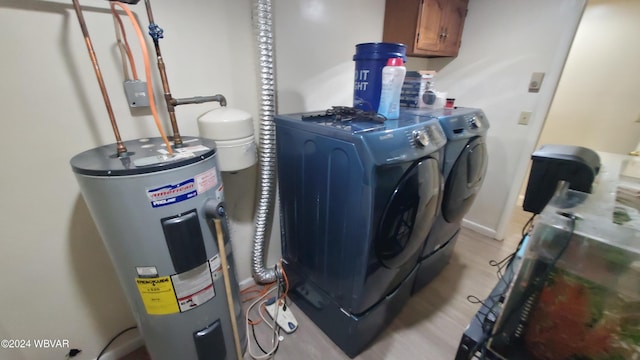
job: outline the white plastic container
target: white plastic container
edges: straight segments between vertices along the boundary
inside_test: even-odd
[[[218,162],[220,171],[231,172],[238,171],[249,167],[256,163],[256,145],[254,140],[253,121],[251,115],[247,112],[226,107],[221,107],[210,111],[202,115],[198,119],[198,124],[200,136],[214,140],[217,148]]]
[[[219,160],[218,164],[221,171],[230,172],[238,171],[253,166],[256,162],[256,156],[257,150],[253,135],[244,138],[233,140],[215,140]]]
[[[380,102],[378,110],[378,113],[384,116],[388,119],[398,119],[399,117],[400,99],[402,87],[406,73],[402,58],[391,58],[387,60],[387,64],[382,71],[382,80]]]

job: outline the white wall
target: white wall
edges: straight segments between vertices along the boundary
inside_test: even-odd
[[[636,70],[640,60],[640,48],[637,44],[640,31],[640,2],[636,0],[590,0],[587,6],[578,30],[551,108],[539,140],[539,144],[558,143],[584,146],[597,150],[625,154],[635,149],[640,139],[640,91],[640,72]]]
[[[437,68],[443,66],[435,79],[435,86],[457,100],[455,105],[483,108],[491,124],[487,140],[489,156],[489,167],[483,187],[465,220],[467,225],[488,235],[500,238],[515,202],[530,154],[533,149],[545,118],[586,0],[541,0],[537,1],[517,0],[475,0],[469,2],[469,10],[465,25],[459,57],[452,59],[430,61],[430,67]],[[545,72],[546,76],[539,93],[528,93],[528,84],[532,72]],[[518,125],[517,121],[520,111],[533,111],[529,126]]]
[[[277,0],[275,4],[276,61],[278,88],[278,113],[324,110],[334,105],[352,105],[353,97],[353,74],[355,67],[352,57],[355,53],[355,45],[359,43],[381,41],[384,18],[384,0]]]
[[[5,0],[0,3],[0,27],[5,35],[0,38],[2,65],[0,69],[0,91],[3,133],[0,150],[3,155],[0,194],[2,200],[0,270],[3,276],[0,298],[0,338],[26,339],[31,338],[69,339],[72,346],[83,350],[78,359],[93,359],[110,337],[134,322],[105,250],[80,194],[69,165],[69,159],[81,151],[113,141],[103,102],[70,1]],[[162,44],[172,91],[178,97],[223,93],[231,106],[257,114],[257,94],[250,1],[192,0],[188,1],[154,1],[155,18],[166,31]],[[127,139],[157,135],[149,115],[144,111],[129,111],[123,96],[119,58],[114,47],[113,23],[104,1],[84,1],[85,15],[104,74],[123,137]],[[225,176],[225,188],[234,230],[233,239],[240,278],[249,277],[249,242],[253,221],[254,169],[235,175]],[[181,132],[186,135],[197,135],[196,117],[213,105],[194,105],[177,108]],[[0,359],[63,359],[67,350],[0,350]],[[146,23],[145,7],[141,4],[133,8]],[[135,43],[134,33],[130,30],[129,37]]]

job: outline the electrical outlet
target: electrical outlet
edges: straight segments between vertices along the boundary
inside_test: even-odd
[[[528,111],[524,111],[522,112],[521,112],[518,120],[518,124],[523,125],[528,125],[532,114],[532,112]]]

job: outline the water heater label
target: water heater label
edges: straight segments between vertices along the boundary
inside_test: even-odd
[[[193,146],[186,147],[184,148],[180,148],[176,149],[177,152],[186,153],[194,153],[203,151],[207,151],[211,150],[211,149],[203,145],[195,145]]]
[[[208,260],[212,278],[214,282],[215,281],[222,276],[222,270],[220,256],[217,254]]]
[[[218,184],[217,173],[216,175],[216,170],[217,169],[213,168],[195,176],[196,185],[197,193],[201,194],[214,187]]]
[[[150,279],[146,278],[136,278],[136,284],[140,293],[143,303],[148,314],[153,315],[163,315],[177,313],[180,311],[178,306],[172,282],[169,276]]]
[[[199,306],[216,296],[212,278],[209,267],[209,263],[207,262],[189,271],[171,276],[179,306],[180,312],[184,312]]]
[[[152,207],[155,208],[173,204],[195,197],[198,193],[194,178],[190,178],[177,184],[169,184],[153,189],[147,190],[147,195],[151,202]]]
[[[213,273],[219,271],[221,271],[221,262],[220,258],[218,254],[217,254],[208,260],[209,261],[210,271]]]

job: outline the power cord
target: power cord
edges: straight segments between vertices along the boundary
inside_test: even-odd
[[[500,261],[492,260],[489,261],[489,265],[497,268],[496,273],[499,280],[504,283],[507,287],[509,284],[505,277],[504,269],[514,270],[510,266],[520,250],[526,238],[529,234],[534,220],[537,214],[533,214],[527,221],[522,230],[522,236],[515,250]],[[490,314],[496,317],[495,310],[498,305],[504,298],[506,291],[506,287],[504,292],[498,294],[490,295],[487,299],[493,302],[492,306],[487,305],[486,302],[474,295],[467,296],[467,301],[473,304],[481,304],[481,309],[474,315],[480,324],[484,324],[486,317]],[[482,308],[488,309],[486,312],[482,312]]]
[[[483,335],[469,354],[469,360],[474,359],[477,351],[481,351],[481,360],[485,359],[486,349],[487,345],[495,335],[501,332],[503,326],[507,323],[517,310],[524,306],[529,299],[537,293],[545,284],[548,277],[554,269],[557,263],[568,247],[575,231],[577,217],[573,214],[569,213],[560,213],[559,215],[564,216],[571,220],[570,225],[569,234],[561,248],[552,260],[538,282],[534,282],[526,288],[521,297],[519,304],[511,306],[509,312],[505,314],[501,322],[502,327],[498,328],[494,329],[484,326],[484,321],[480,321],[483,326]],[[521,246],[524,239],[528,234],[525,233],[518,247]],[[535,216],[534,214],[528,223],[532,222]],[[518,250],[513,254],[514,258]],[[494,306],[499,303],[495,302]]]
[[[278,340],[276,336],[276,344],[273,348],[268,351],[264,351],[264,355],[257,355],[253,353],[252,349],[252,345],[249,337],[247,337],[247,344],[248,342],[247,350],[252,358],[259,360],[264,359],[268,359],[274,354],[277,349]],[[249,306],[246,311],[246,318],[249,319],[249,313],[256,305],[260,303],[266,298],[275,290],[280,286],[271,287],[266,293],[262,295],[252,303]],[[247,321],[246,326],[247,334],[250,330],[249,328],[250,324],[249,321]],[[261,313],[260,315],[263,319],[267,325],[271,326],[266,320]],[[274,326],[271,328],[277,328],[277,324],[274,319]],[[274,330],[274,336],[278,333]],[[260,307],[258,310],[260,312]]]
[[[248,317],[249,324],[250,323],[253,336],[254,340],[255,340],[256,344],[261,351],[265,354],[267,353],[261,345],[258,340],[256,334],[255,329],[255,325],[252,320],[251,321]]]
[[[537,215],[538,214],[533,214],[528,220],[523,227],[521,231],[521,235],[524,237],[525,235],[529,233],[533,225],[533,223]]]
[[[131,330],[137,329],[137,326],[131,326],[121,331],[113,337],[111,339],[106,345],[100,352],[97,357],[96,360],[100,360],[100,359],[111,344],[119,337],[125,333]]]
[[[283,338],[280,335],[280,328],[277,322],[280,307],[279,302],[283,301],[286,306],[286,299],[289,289],[289,281],[281,261],[280,260],[278,267],[282,274],[282,278],[278,277],[277,283],[273,286],[267,287],[262,290],[250,288],[243,290],[242,293],[246,294],[252,292],[258,292],[257,299],[253,296],[248,298],[254,300],[249,306],[246,311],[246,328],[247,332],[252,331],[254,340],[263,354],[259,355],[254,354],[252,348],[252,342],[249,336],[247,336],[247,351],[252,358],[257,360],[268,359],[273,359]],[[272,346],[271,350],[266,350],[259,345],[255,333],[255,325],[263,322],[273,331]],[[268,302],[276,304],[271,323],[262,310]],[[256,321],[251,320],[249,314],[256,305],[258,306],[258,312],[260,319]],[[273,291],[277,291],[275,297],[269,297]]]
[[[533,214],[528,220],[523,227],[521,233],[521,237],[514,251],[503,259],[499,261],[493,260],[488,261],[490,266],[497,267],[496,273],[499,280],[504,281],[504,276],[503,269],[507,268],[508,269],[516,257],[518,253],[521,249],[526,239],[529,235],[533,228],[533,224],[537,214]]]

